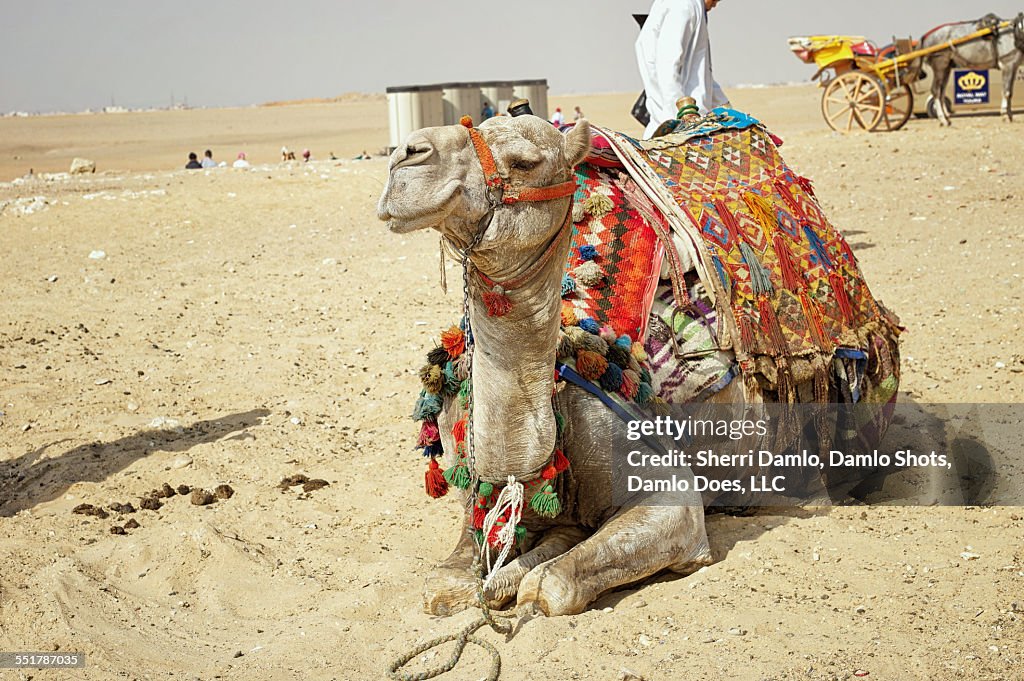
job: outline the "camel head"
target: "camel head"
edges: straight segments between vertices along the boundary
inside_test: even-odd
[[[485,252],[513,240],[518,247],[528,249],[544,243],[550,236],[551,223],[565,215],[567,199],[525,202],[499,206],[489,220],[495,195],[486,187],[484,171],[468,130],[460,125],[420,129],[412,133],[391,155],[388,180],[378,205],[378,218],[387,222],[392,232],[401,233],[427,228],[437,229],[456,246],[462,248],[471,243],[479,230],[487,228],[476,250]],[[572,167],[582,160],[590,148],[590,126],[584,119],[565,135],[542,118],[526,115],[514,117],[499,116],[486,120],[477,130],[493,155],[498,174],[510,187],[547,187],[572,180]]]

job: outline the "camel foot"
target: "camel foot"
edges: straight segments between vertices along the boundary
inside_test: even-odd
[[[588,604],[596,598],[597,594],[583,593],[585,589],[572,574],[565,573],[572,569],[573,561],[555,560],[537,567],[527,574],[520,585],[517,601],[517,613],[522,616],[540,614],[547,616],[574,615],[583,612]]]
[[[469,571],[447,567],[440,567],[427,578],[424,593],[424,610],[430,614],[440,616],[450,616],[477,604],[477,580]]]

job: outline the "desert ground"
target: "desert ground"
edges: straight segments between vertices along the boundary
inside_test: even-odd
[[[387,159],[351,160],[387,144],[386,101],[368,95],[331,104],[0,119],[0,281],[0,650],[85,652],[85,669],[0,671],[1,679],[365,680],[383,678],[386,663],[419,642],[459,629],[474,612],[436,619],[421,610],[421,583],[456,542],[458,502],[426,498],[411,413],[424,354],[459,313],[458,296],[440,294],[436,234],[390,235],[374,214],[387,171]],[[605,596],[578,617],[520,619],[512,637],[481,632],[501,649],[504,679],[613,681],[626,668],[649,680],[1012,680],[1024,678],[1024,508],[846,506],[739,517],[711,515],[707,525],[717,563],[690,577],[663,576]],[[874,293],[902,317],[903,397],[923,403],[1023,402],[1024,119],[1008,126],[996,117],[957,118],[948,130],[929,120],[913,120],[900,132],[845,136],[825,128],[814,86],[730,91],[734,105],[758,117],[786,141],[782,151],[789,164],[813,179],[824,209],[849,238]],[[581,106],[590,121],[639,134],[627,113],[634,94],[552,97],[552,106]],[[165,483],[209,490],[228,484],[235,494],[204,506],[174,494],[157,509],[119,515],[110,504],[133,503]],[[221,161],[246,150],[254,168],[182,171],[188,152],[207,148]],[[441,679],[480,679],[488,658],[472,648],[457,669]],[[312,149],[314,162],[279,163],[280,146]],[[75,155],[96,160],[95,175],[63,176]],[[299,474],[330,484],[281,488],[281,479]],[[71,513],[82,503],[105,507],[108,518]],[[423,656],[428,667],[448,655],[443,651]],[[111,534],[131,519],[139,526]]]

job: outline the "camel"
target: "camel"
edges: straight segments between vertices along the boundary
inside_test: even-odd
[[[994,36],[976,39],[926,57],[932,69],[933,79],[931,94],[935,102],[940,124],[944,126],[950,125],[950,113],[946,106],[945,91],[953,65],[963,68],[984,69],[1001,68],[1003,87],[1001,117],[1008,122],[1012,121],[1012,100],[1014,84],[1019,68],[1024,61],[1024,12],[1012,20],[1012,25],[998,30]],[[921,49],[945,44],[989,26],[998,26],[1001,20],[994,15],[989,15],[981,20],[948,24],[938,27],[924,36],[920,45]]]
[[[553,374],[560,324],[560,285],[569,248],[570,195],[558,189],[573,181],[573,168],[587,156],[591,138],[590,125],[584,118],[564,134],[539,117],[493,117],[474,129],[456,125],[417,130],[391,155],[388,178],[376,212],[395,234],[434,228],[454,247],[469,254],[465,293],[474,342],[471,415],[476,476],[497,486],[513,476],[520,481],[535,478],[550,458],[556,441],[556,409],[565,419],[561,445],[572,467],[559,480],[562,512],[550,519],[524,508],[522,523],[536,540],[491,576],[481,595],[493,608],[514,601],[519,612],[554,616],[580,613],[601,594],[666,570],[685,575],[713,562],[704,523],[704,503],[699,492],[676,493],[670,505],[617,506],[612,503],[610,441],[623,422],[594,395],[571,384],[552,397],[555,381]],[[470,530],[470,510],[453,553],[427,580],[424,604],[428,612],[444,616],[477,604],[480,581],[477,546]],[[517,281],[505,293],[512,303],[506,315],[492,317],[484,300],[493,281]],[[456,451],[451,433],[456,409],[448,398],[437,421],[446,452]],[[744,402],[744,392],[738,380],[711,398],[724,403]],[[495,180],[505,183],[505,195],[530,197],[517,203],[497,200],[488,183]],[[493,173],[482,169],[481,143],[494,155]],[[654,451],[650,443],[637,443],[646,454]]]

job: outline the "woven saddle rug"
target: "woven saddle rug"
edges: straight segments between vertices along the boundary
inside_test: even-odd
[[[727,109],[717,109],[694,128],[643,141],[595,127],[593,160],[582,170],[614,185],[640,219],[634,229],[652,231],[664,248],[664,259],[670,264],[672,296],[677,312],[709,331],[716,348],[733,352],[749,398],[757,398],[770,391],[783,402],[797,400],[796,385],[814,380],[817,399],[826,401],[835,385],[835,359],[865,353],[869,360],[857,366],[883,367],[887,375],[874,375],[859,398],[887,402],[898,379],[898,319],[871,296],[851,248],[821,210],[809,181],[790,170],[778,152],[778,140],[753,118]],[[691,268],[701,284],[711,316],[690,295],[684,273]],[[603,189],[582,185],[576,199],[586,209],[594,193]],[[641,325],[637,339],[648,340]]]

